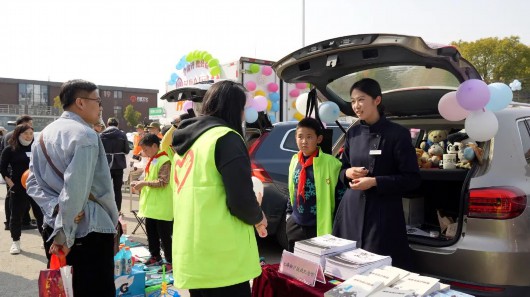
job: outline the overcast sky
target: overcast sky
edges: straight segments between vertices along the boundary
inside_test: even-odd
[[[139,1],[95,0],[89,1],[17,0],[0,3],[0,77],[58,81],[82,78],[104,85],[158,89],[160,97],[165,91],[165,84],[180,58],[192,50],[208,51],[223,64],[236,60],[243,56],[275,61],[302,47],[302,0],[249,0]],[[519,36],[524,44],[530,45],[530,0],[364,0],[305,0],[305,45],[330,38],[361,33],[395,33],[420,36],[429,42],[446,44],[456,40],[472,41],[487,37]]]

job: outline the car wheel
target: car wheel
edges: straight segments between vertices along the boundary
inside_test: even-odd
[[[277,241],[282,248],[287,249],[288,247],[288,241],[286,233],[286,214],[284,213],[280,222],[278,228],[276,232],[276,237]]]

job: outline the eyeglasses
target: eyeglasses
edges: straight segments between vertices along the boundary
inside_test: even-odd
[[[97,101],[100,107],[102,104],[102,99],[100,98],[90,98],[84,97],[80,97],[78,98],[90,100]]]

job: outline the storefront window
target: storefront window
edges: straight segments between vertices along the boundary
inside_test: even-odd
[[[36,106],[48,106],[48,86],[44,85],[24,84],[19,84],[19,105],[25,105],[29,107]]]
[[[122,91],[114,91],[114,99],[122,99]]]
[[[120,106],[114,106],[114,117],[119,118],[122,116],[122,107]]]

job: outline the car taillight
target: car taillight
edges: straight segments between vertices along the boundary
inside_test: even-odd
[[[514,218],[520,215],[525,210],[527,202],[526,194],[520,189],[513,187],[494,187],[490,188],[485,188],[473,189],[470,191],[468,215],[470,217],[476,218],[499,219],[501,220]]]
[[[264,183],[271,183],[272,179],[266,171],[255,159],[255,155],[260,146],[268,135],[268,133],[265,133],[253,142],[249,149],[249,153],[251,164],[252,175],[256,177],[262,181]]]

